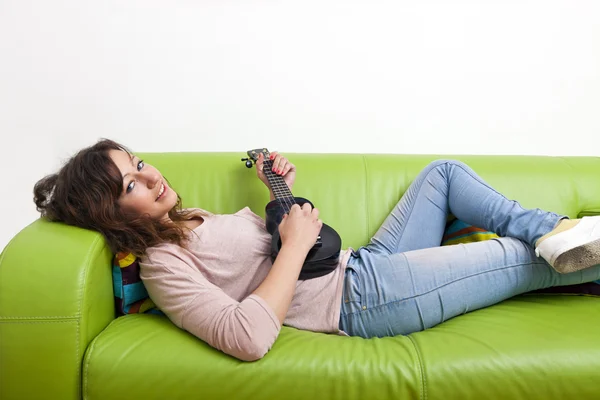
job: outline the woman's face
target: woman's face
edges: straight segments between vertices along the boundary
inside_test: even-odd
[[[175,205],[177,201],[177,195],[167,184],[158,170],[152,166],[145,163],[137,157],[130,154],[124,151],[116,150],[110,150],[109,155],[120,171],[123,178],[123,186],[121,195],[118,202],[124,211],[138,215],[148,214],[153,220],[160,220],[168,217],[168,213]]]

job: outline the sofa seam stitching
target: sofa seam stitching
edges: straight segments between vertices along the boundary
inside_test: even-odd
[[[14,323],[12,324],[21,323],[41,324],[54,323],[70,323],[74,322],[77,323],[77,319],[66,319],[64,320],[47,321],[37,320],[0,320],[0,324],[3,323],[8,323],[6,324]]]
[[[54,320],[60,320],[64,319],[75,320],[79,317],[79,315],[75,315],[73,316],[33,316],[29,317],[19,316],[0,316],[0,321],[3,320],[39,320],[43,319]]]
[[[99,335],[94,338],[94,339],[90,345],[88,354],[87,355],[87,360],[84,362],[85,366],[85,372],[83,376],[82,389],[82,393],[81,395],[83,400],[87,399],[87,387],[89,379],[88,378],[89,366],[92,354],[97,340],[100,335]]]
[[[369,238],[371,230],[370,227],[370,212],[369,195],[368,197],[369,190],[368,169],[366,156],[362,155],[364,171],[365,187],[365,197],[366,213],[366,217],[367,233],[365,238],[367,242],[370,240]]]
[[[570,180],[571,185],[575,188],[576,200],[576,209],[578,214],[582,211],[581,206],[581,197],[579,189],[579,186],[575,180],[571,176]],[[555,158],[558,158],[572,173],[576,174],[574,167],[570,164],[566,158],[567,157],[559,156]],[[574,175],[570,174],[570,176]],[[574,216],[577,217],[577,215]]]
[[[82,391],[83,391],[81,379],[82,379],[81,372],[82,364],[79,360],[80,348],[80,341],[79,334],[80,336],[81,318],[81,310],[85,295],[85,285],[87,276],[88,268],[84,268],[84,272],[80,282],[82,288],[79,300],[78,301],[78,312],[79,318],[77,319],[76,332],[76,367],[77,374],[76,379],[78,383],[79,395],[82,396]],[[97,236],[91,246],[87,253],[84,265],[87,266],[90,261],[90,258],[96,248],[96,245],[101,237]]]
[[[420,400],[427,400],[427,386],[422,357],[420,352],[415,341],[411,336],[406,336],[410,341],[417,356],[417,361],[421,377],[421,389]]]

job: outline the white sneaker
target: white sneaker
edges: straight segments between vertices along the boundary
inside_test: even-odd
[[[535,250],[537,257],[542,256],[558,273],[566,273],[578,271],[595,265],[600,264],[600,216],[594,216],[592,217],[583,217],[574,227],[558,233],[547,238],[541,241]]]

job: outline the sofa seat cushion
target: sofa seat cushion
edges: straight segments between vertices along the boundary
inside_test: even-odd
[[[491,307],[466,314],[427,330],[411,335],[423,364],[424,390],[430,399],[558,399],[593,399],[600,398],[600,310],[600,298],[596,297],[568,295],[536,295],[519,296]]]
[[[600,325],[588,321],[600,321],[600,301],[597,297],[556,295],[522,295],[490,307],[460,316],[428,330],[405,337],[362,339],[306,332],[284,327],[272,350],[259,362],[245,363],[221,353],[173,325],[166,317],[146,314],[129,315],[116,319],[93,341],[84,358],[83,391],[85,399],[172,399],[196,397],[206,399],[236,398],[291,399],[429,398],[434,399],[540,399],[595,398],[598,394],[597,378],[600,370]]]
[[[400,337],[366,340],[361,338],[345,337],[302,331],[287,327],[283,328],[271,351],[259,362],[246,363],[225,355],[174,325],[164,316],[145,314],[132,314],[115,319],[89,346],[83,364],[82,390],[85,400],[152,399],[187,399],[191,398],[212,399],[379,399],[398,398],[409,399],[421,397],[421,368],[414,346],[408,337]]]

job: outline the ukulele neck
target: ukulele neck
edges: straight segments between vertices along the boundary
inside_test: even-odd
[[[263,173],[267,178],[272,192],[275,198],[282,206],[285,212],[288,214],[292,206],[292,205],[296,203],[294,196],[285,182],[282,176],[278,175],[272,171],[273,162],[268,159],[263,161]]]

